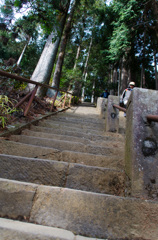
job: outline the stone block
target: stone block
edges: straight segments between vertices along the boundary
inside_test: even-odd
[[[66,174],[68,170],[68,163],[61,162],[49,160],[28,158],[21,157],[15,156],[4,155],[0,155],[0,177],[2,178],[6,178],[25,182],[38,183],[36,184],[50,185],[55,186],[64,187],[66,179]]]
[[[100,194],[64,188],[46,186],[19,182],[7,180],[1,180],[0,185],[1,189],[0,196],[0,213],[2,217],[6,216],[10,218],[29,220],[29,222],[51,227],[60,228],[73,232],[76,235],[86,236],[94,238],[109,239],[117,239],[118,237],[121,239],[137,239],[141,238],[153,240],[157,239],[158,233],[158,217],[157,213],[158,203],[155,201],[150,201],[134,198],[123,198],[110,195]],[[48,231],[45,232],[47,235]]]
[[[76,164],[70,164],[69,171],[67,177],[66,187],[68,188],[77,189],[85,191],[87,191],[99,193],[113,194],[114,195],[124,196],[124,177],[125,179],[124,173],[119,171],[106,168],[93,167]]]
[[[7,217],[15,219],[25,219],[25,220],[29,218],[33,203],[33,201],[37,187],[36,185],[7,180],[5,179],[0,179],[0,216],[3,217]]]
[[[11,141],[15,141],[20,142],[25,144],[29,144],[37,146],[41,146],[49,148],[57,149],[61,151],[66,150],[80,152],[90,153],[94,154],[105,155],[118,154],[118,151],[121,155],[123,153],[122,149],[117,149],[110,147],[101,147],[93,145],[84,145],[83,143],[66,141],[60,140],[48,139],[37,137],[28,136],[22,135],[12,135],[10,138]]]
[[[33,131],[26,129],[28,130],[25,130],[21,133],[24,135],[38,137],[50,139],[62,140],[64,139],[66,141],[78,142],[86,144],[91,142],[90,141],[90,140],[82,138],[70,136],[64,135],[65,136],[61,135],[54,134],[43,132]]]
[[[106,98],[98,97],[97,100],[97,110],[101,118],[105,119],[106,112],[108,99]]]
[[[118,237],[121,239],[130,239],[141,238],[153,240],[157,239],[158,233],[158,218],[157,211],[158,203],[153,201],[144,201],[139,199],[125,198],[107,195],[68,189],[62,188],[39,186],[31,213],[30,221],[39,224],[63,228],[72,232],[78,235],[96,238],[111,239],[117,239]]]
[[[158,151],[158,122],[153,122],[149,123],[146,118],[147,115],[158,115],[158,92],[153,90],[137,88],[134,88],[128,102],[127,109],[127,121],[126,132],[125,155],[125,168],[126,172],[129,177],[131,184],[131,192],[132,196],[142,197],[149,198],[158,199]]]
[[[0,233],[1,231],[0,239],[3,240],[75,240],[75,237],[73,233],[69,231],[61,229],[50,227],[33,224],[24,222],[15,221],[7,219],[1,218],[0,219]]]
[[[119,130],[119,110],[113,107],[113,104],[119,105],[119,97],[117,96],[109,95],[108,100],[108,102],[106,114],[106,131],[113,132],[118,132]]]
[[[84,153],[73,152],[68,151],[64,151],[61,153],[61,157],[62,161],[81,164],[92,166],[105,167],[111,168],[120,169],[124,168],[124,157],[119,154],[120,155],[109,156],[99,155]]]
[[[39,147],[34,145],[21,143],[12,141],[0,140],[0,153],[2,154],[19,156],[35,158],[58,160],[60,160],[60,151],[52,148],[42,147],[42,145],[39,149]]]

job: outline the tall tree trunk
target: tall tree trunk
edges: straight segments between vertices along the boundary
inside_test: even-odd
[[[17,66],[19,67],[25,52],[27,45],[29,44],[30,38],[29,38],[23,49],[21,54],[17,62]]]
[[[53,78],[52,88],[53,87],[59,88],[60,83],[60,79],[62,70],[63,63],[64,61],[65,51],[67,43],[67,42],[71,28],[71,24],[72,22],[73,16],[77,2],[77,0],[74,0],[73,4],[72,2],[72,5],[68,19],[64,30],[64,33],[61,40],[59,53],[56,66],[55,71]]]
[[[156,50],[154,50],[154,61],[155,75],[155,87],[157,91],[158,89],[158,79],[157,66],[156,54]]]
[[[123,56],[122,62],[121,75],[120,87],[120,91],[123,92],[123,90],[127,88],[128,86],[128,72],[125,59]]]
[[[94,103],[94,95],[95,83],[95,79],[93,82],[92,94],[91,99],[91,103]]]
[[[53,68],[58,50],[62,34],[66,20],[67,13],[66,13],[61,17],[59,25],[59,29],[57,29],[50,34],[47,41],[43,51],[36,67],[32,75],[31,79],[38,82],[46,84],[49,84],[50,79]],[[43,97],[46,95],[47,89],[40,87],[37,92],[37,95],[41,97]],[[52,44],[52,40],[57,34],[57,30],[59,30],[60,34],[61,35],[58,35],[55,42],[53,43]],[[29,88],[31,91],[34,87],[34,85],[30,84],[29,83]]]
[[[141,75],[141,83],[140,87],[142,88],[145,87],[145,73],[144,64],[142,62]]]
[[[113,73],[113,83],[117,83],[117,68],[118,67],[114,66]]]
[[[77,64],[80,54],[81,50],[81,46],[84,35],[84,25],[81,32],[81,35],[78,48],[77,47],[77,52],[74,65],[73,69],[76,70]],[[77,81],[75,81],[73,85],[73,92],[75,95],[79,96],[80,94],[81,89],[82,86],[81,85],[82,84]],[[79,86],[80,86],[81,86],[80,88]],[[70,88],[70,85],[69,86]],[[75,93],[76,91],[76,94]]]
[[[143,50],[142,57],[142,67],[141,82],[141,87],[145,88],[146,84],[145,77],[145,68],[144,64],[145,60],[146,44],[146,30],[145,28],[144,33],[143,45],[143,49],[142,52]],[[144,15],[145,22],[147,18],[146,16],[146,12]]]
[[[88,62],[89,58],[92,45],[92,40],[93,40],[91,36],[91,38],[89,48],[88,53],[85,64],[84,69],[84,70],[82,78],[84,82],[83,81],[82,95],[81,101],[83,102],[84,101],[85,93],[85,88],[84,84],[86,81],[87,76],[87,72]]]
[[[74,65],[73,69],[75,72],[77,65],[77,61],[78,61],[81,49],[81,44],[79,44],[79,47],[78,45],[76,56]],[[76,88],[76,83],[78,86],[78,82],[74,82],[72,87],[73,91],[74,92]],[[71,89],[71,81],[69,84],[68,91],[72,90]],[[75,95],[79,95],[77,94],[79,93],[75,94]]]
[[[158,38],[158,4],[157,0],[152,0],[151,3],[151,8],[154,14],[155,18],[155,25],[154,29],[156,34],[157,40]]]
[[[78,61],[81,49],[81,45],[80,43],[77,49],[77,52],[74,65],[73,69],[75,70],[77,65],[77,61]]]

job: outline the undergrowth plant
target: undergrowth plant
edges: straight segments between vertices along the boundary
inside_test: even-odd
[[[6,126],[8,121],[10,120],[12,113],[16,112],[17,110],[14,106],[13,102],[6,96],[4,95],[0,95],[0,125],[3,129]]]

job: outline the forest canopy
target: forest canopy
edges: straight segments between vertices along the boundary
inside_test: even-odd
[[[25,76],[33,80],[59,87],[73,91],[75,95],[89,99],[93,96],[98,97],[102,91],[107,87],[112,94],[118,95],[127,87],[130,81],[136,82],[136,86],[146,88],[158,90],[157,68],[158,52],[158,0],[113,0],[109,1],[99,0],[16,0],[3,0],[0,6],[0,69]],[[48,93],[39,91],[41,97]],[[41,77],[39,69],[45,72]]]

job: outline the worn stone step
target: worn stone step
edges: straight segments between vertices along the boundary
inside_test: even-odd
[[[61,150],[66,150],[80,152],[96,154],[103,155],[115,155],[122,154],[122,157],[124,153],[124,149],[118,148],[106,147],[102,147],[91,145],[86,145],[81,143],[75,142],[71,142],[67,141],[50,139],[44,138],[35,137],[23,135],[13,135],[8,138],[12,141],[15,141],[28,144],[34,145],[47,147],[57,149],[63,151]]]
[[[100,240],[97,238],[90,238],[77,235],[76,235],[70,231],[53,227],[44,226],[26,222],[21,222],[16,220],[12,220],[3,218],[0,218],[0,232],[1,234],[0,239],[3,240]]]
[[[75,142],[79,142],[85,144],[89,144],[92,142],[88,139],[87,139],[79,137],[75,137],[67,135],[52,134],[54,133],[36,131],[26,129],[22,131],[23,136],[24,135],[38,137],[51,139],[62,140]]]
[[[112,169],[98,167],[86,166],[80,164],[72,163],[68,163],[49,160],[28,158],[6,155],[0,154],[0,161],[1,165],[0,172],[0,177],[3,178],[21,181],[54,186],[63,187],[87,191],[102,193],[124,196],[124,179],[125,177],[123,172]]]
[[[105,141],[110,140],[115,141],[113,140],[117,139],[117,141],[124,141],[124,136],[120,134],[114,133],[106,133],[104,136],[95,134],[86,133],[79,131],[80,132],[70,130],[60,129],[44,127],[40,126],[35,126],[33,125],[29,128],[33,131],[43,132],[47,133],[51,133],[61,135],[65,135],[74,137],[78,137],[91,140],[92,141],[98,141],[96,140]]]
[[[69,231],[57,228],[50,227],[24,222],[17,221],[3,218],[0,218],[0,239],[3,240],[50,240],[76,240],[76,239],[75,235],[71,232]]]
[[[104,129],[100,130],[96,130],[91,128],[86,128],[82,129],[84,128],[81,129],[80,127],[72,126],[68,126],[61,124],[56,124],[52,122],[54,121],[50,121],[46,120],[48,121],[43,121],[39,122],[39,125],[38,126],[46,127],[51,128],[65,129],[69,131],[83,132],[86,133],[101,135],[101,136],[104,135],[105,135],[105,131]]]
[[[54,134],[43,132],[39,132],[33,131],[26,129],[22,131],[22,135],[24,135],[38,137],[51,139],[62,140],[73,142],[79,142],[84,144],[97,145],[105,147],[124,147],[124,141],[119,141],[115,138],[107,138],[107,140],[105,141],[99,140],[93,141],[89,141],[91,140],[79,137],[75,137],[66,135],[60,135]]]
[[[6,216],[11,219],[23,219],[28,222],[35,223],[46,226],[55,227],[67,230],[79,235],[96,238],[111,239],[122,239],[126,238],[128,239],[141,238],[153,240],[156,240],[158,235],[158,214],[157,216],[158,203],[153,201],[131,198],[126,198],[82,191],[63,188],[46,186],[1,179],[0,182],[0,216],[5,217]]]
[[[73,123],[82,124],[82,125],[85,124],[85,125],[89,124],[93,126],[103,126],[103,128],[105,124],[105,120],[103,120],[103,121],[97,118],[96,119],[84,118],[74,117],[68,115],[66,116],[62,116],[61,114],[59,115],[48,118],[54,121],[63,122]]]
[[[112,156],[97,155],[93,154],[81,153],[70,151],[60,151],[56,149],[44,147],[34,146],[36,145],[30,145],[22,143],[11,141],[4,140],[0,140],[0,153],[3,154],[19,156],[33,158],[38,158],[52,160],[69,162],[82,164],[92,166],[105,167],[117,169],[123,169],[124,167],[124,161],[122,155]]]
[[[63,124],[66,128],[67,127],[86,129],[91,129],[95,130],[102,131],[105,129],[105,123],[103,124],[94,124],[87,122],[89,123],[81,123],[76,121],[72,122],[71,122],[67,120],[63,121],[63,120],[58,121],[60,120],[58,118],[54,119],[52,118],[50,119],[51,118],[43,120],[43,122],[48,123],[53,123],[51,124],[62,126]]]
[[[25,144],[17,142],[0,139],[0,152],[1,154],[5,154],[19,156],[37,158],[43,158],[47,159],[58,160],[60,161],[61,157],[61,153],[59,150],[51,148],[41,147],[38,146]]]
[[[116,155],[108,156],[91,154],[74,152],[72,151],[63,151],[61,154],[61,159],[64,161],[68,162],[72,162],[86,165],[91,166],[106,167],[116,169],[124,169],[124,158],[120,155]]]
[[[86,122],[97,124],[95,123],[100,124],[101,124],[105,122],[105,120],[99,118],[99,113],[97,117],[93,117],[93,118],[89,116],[80,115],[76,114],[76,116],[73,112],[72,114],[67,111],[65,112],[60,113],[56,116],[52,116],[55,118],[53,119],[57,118],[62,120],[75,121],[85,123],[83,122],[88,123]],[[50,118],[52,118],[51,116]]]

